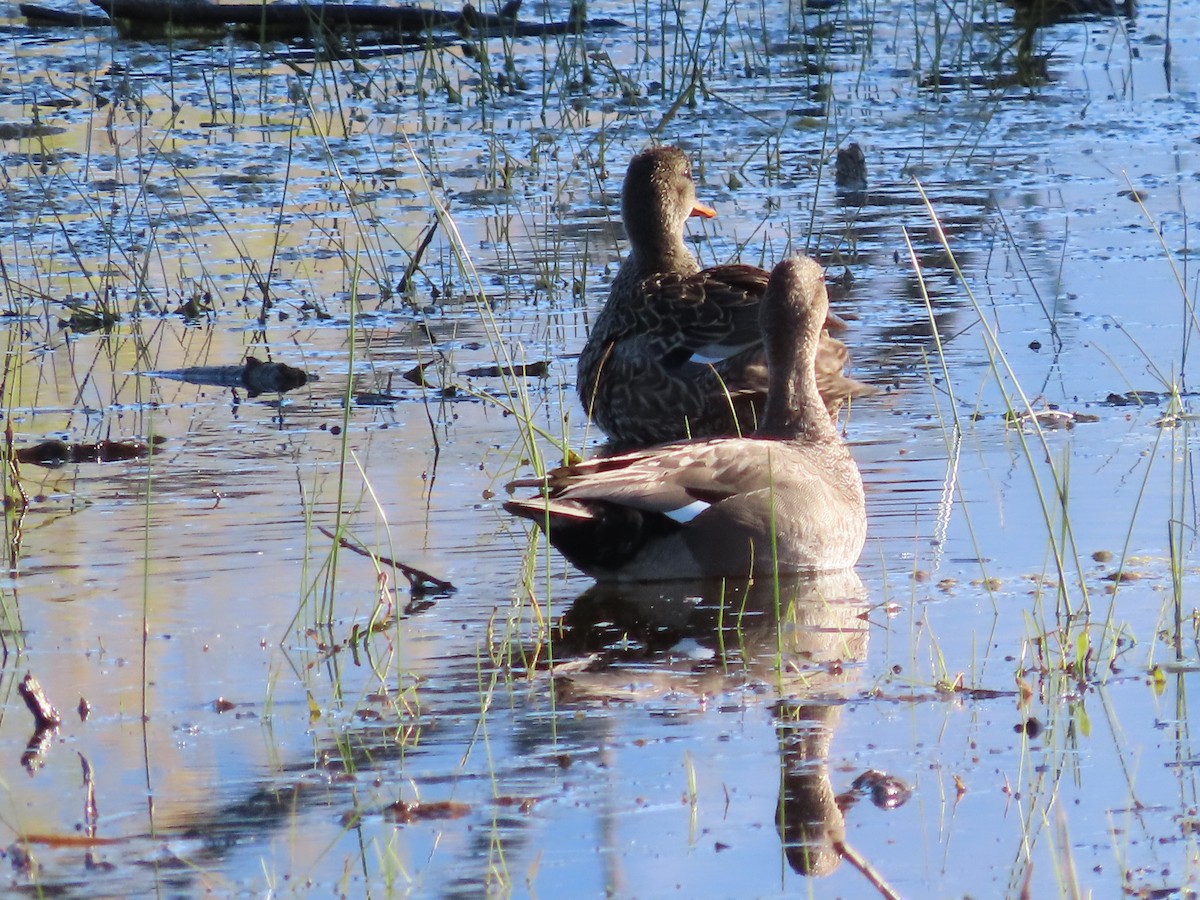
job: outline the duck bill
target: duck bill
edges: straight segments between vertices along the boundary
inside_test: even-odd
[[[718,216],[716,210],[712,207],[697,200],[688,216],[693,217],[699,216],[708,219]]]

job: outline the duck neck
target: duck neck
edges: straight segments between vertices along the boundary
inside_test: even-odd
[[[805,335],[797,343],[789,345],[781,328],[772,334],[768,351],[769,376],[770,380],[768,396],[761,425],[757,432],[758,436],[801,441],[836,441],[839,436],[817,388],[814,367],[820,334]]]
[[[699,270],[696,258],[684,242],[681,234],[671,232],[660,228],[648,228],[645,233],[627,230],[630,249],[626,264],[639,279],[653,274],[670,272],[690,275]]]

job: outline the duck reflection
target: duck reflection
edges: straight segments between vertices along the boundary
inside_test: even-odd
[[[797,873],[814,876],[828,875],[840,865],[845,845],[845,829],[844,814],[830,779],[828,763],[829,746],[840,715],[839,707],[830,705],[781,703],[777,711],[776,723],[781,760],[781,782],[776,821],[788,862]]]
[[[773,696],[781,769],[776,824],[788,862],[797,873],[819,877],[833,872],[845,856],[859,869],[863,866],[845,842],[844,810],[854,799],[852,794],[837,795],[830,779],[828,754],[843,702],[855,683],[868,646],[866,590],[854,570],[775,579],[704,581],[623,585],[597,584],[581,595],[563,615],[554,646],[554,685],[560,702],[639,700],[661,695],[696,695],[703,699],[742,691]]]
[[[853,569],[836,572],[778,578],[697,580],[632,584],[595,584],[576,599],[562,617],[553,650],[558,660],[574,660],[554,667],[556,688],[560,695],[616,699],[615,694],[645,696],[666,690],[699,695],[727,694],[741,684],[773,686],[782,698],[798,692],[810,696],[845,681],[845,663],[860,660],[866,651],[865,589]]]

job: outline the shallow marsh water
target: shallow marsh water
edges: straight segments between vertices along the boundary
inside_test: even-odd
[[[13,888],[83,895],[263,891],[367,894],[868,895],[874,879],[909,897],[1196,889],[1196,787],[1188,700],[1196,678],[1194,500],[1187,396],[1179,419],[1169,400],[1114,406],[1108,394],[1186,388],[1196,277],[1189,266],[1200,146],[1196,25],[1153,2],[1123,17],[1064,23],[1040,31],[1049,80],[1013,87],[1011,11],[988,4],[852,4],[806,15],[801,7],[590,5],[628,27],[573,36],[319,64],[283,44],[131,42],[98,30],[32,30],[10,9],[0,96],[0,191],[6,408],[17,442],[163,436],[151,460],[19,470],[28,510],[5,521],[11,571],[3,586],[9,652],[0,676],[0,814]],[[859,375],[884,389],[854,407],[844,426],[868,485],[870,538],[854,581],[794,586],[796,598],[708,597],[696,588],[597,591],[499,509],[505,482],[561,452],[501,408],[508,403],[576,450],[596,450],[573,394],[574,361],[621,250],[615,198],[626,161],[656,135],[687,147],[718,219],[691,227],[701,259],[770,263],[799,248],[854,279],[834,305],[857,316],[847,336]],[[283,398],[244,396],[136,373],[239,362],[247,353],[304,367],[320,378]],[[458,592],[411,605],[399,577],[333,545],[319,529],[342,525],[363,545],[454,582]],[[67,719],[40,757],[21,763],[33,726],[14,687],[32,671]],[[842,197],[833,188],[833,150],[854,139],[867,151],[870,191]],[[1028,399],[1098,419],[1042,433],[1005,422]],[[869,769],[902,779],[914,793],[894,810],[851,787]],[[110,332],[62,328],[70,302],[92,309],[100,296],[123,316]],[[499,361],[550,361],[549,376],[522,382],[458,374]],[[927,193],[964,276],[956,278],[913,177]],[[407,294],[394,290],[434,221],[438,225]],[[430,360],[429,380],[452,394],[404,381],[402,373]],[[174,310],[208,294],[213,310],[188,320]],[[393,404],[346,403],[366,391],[396,394]],[[842,829],[852,853],[838,865],[828,846]],[[524,14],[561,20],[567,9],[553,5]],[[696,102],[674,103],[698,71]],[[90,814],[81,758],[96,790]]]

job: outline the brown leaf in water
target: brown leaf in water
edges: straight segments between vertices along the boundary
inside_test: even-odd
[[[457,819],[466,816],[471,810],[470,805],[451,801],[445,801],[425,803],[417,801],[410,802],[401,800],[381,810],[384,817],[401,824],[407,824],[419,821]]]
[[[538,798],[530,797],[517,797],[504,795],[496,798],[494,802],[499,806],[504,807],[517,807],[521,813],[529,814],[538,801]]]
[[[1144,577],[1143,573],[1127,570],[1122,571],[1115,571],[1103,576],[1103,580],[1114,582],[1122,582],[1139,580]]]

